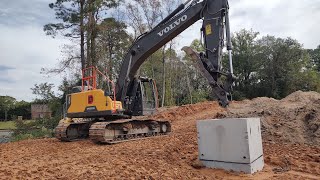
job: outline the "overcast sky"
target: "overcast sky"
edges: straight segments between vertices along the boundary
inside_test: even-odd
[[[0,95],[7,95],[12,96],[19,100],[23,100],[30,101],[34,99],[30,89],[35,83],[48,82],[53,83],[57,86],[61,81],[61,76],[55,76],[47,79],[40,74],[40,69],[43,67],[51,68],[58,63],[58,59],[61,55],[61,46],[67,41],[60,38],[53,39],[45,35],[42,29],[44,24],[55,21],[54,16],[54,12],[48,8],[48,4],[54,0],[0,0]],[[291,37],[298,40],[306,48],[316,48],[320,43],[320,0],[270,0],[266,1],[258,0],[229,0],[231,16],[230,18],[232,31],[237,31],[244,28],[260,32],[261,35],[273,35],[277,37]],[[200,37],[199,29],[202,23],[198,22],[189,28],[178,37],[176,48],[179,49],[185,45],[189,45],[193,39]]]

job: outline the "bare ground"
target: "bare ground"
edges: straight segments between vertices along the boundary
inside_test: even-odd
[[[21,179],[83,179],[186,179],[320,179],[320,146],[319,133],[320,113],[320,94],[313,92],[297,92],[280,101],[268,98],[259,98],[237,102],[233,102],[228,110],[222,109],[214,102],[207,102],[160,110],[159,114],[151,117],[155,119],[166,119],[171,121],[173,132],[168,136],[129,142],[113,145],[98,145],[86,140],[66,143],[53,139],[47,139],[29,140],[4,144],[0,144],[0,179],[16,178]],[[220,170],[203,168],[197,160],[196,120],[220,117],[261,117],[262,121],[264,156],[266,165],[263,171],[250,175]]]

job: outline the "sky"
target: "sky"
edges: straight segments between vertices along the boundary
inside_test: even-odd
[[[41,68],[48,68],[53,67],[58,64],[63,44],[68,43],[65,39],[58,37],[54,39],[49,36],[46,36],[42,29],[45,24],[56,21],[54,17],[54,12],[47,5],[55,0],[0,0],[0,95],[8,95],[14,97],[18,100],[32,101],[35,97],[30,89],[37,83],[47,82],[52,83],[58,86],[62,80],[61,76],[57,75],[49,77],[44,77],[40,72]],[[320,0],[270,0],[266,1],[258,0],[229,0],[230,8],[230,21],[231,31],[235,32],[245,28],[260,32],[260,36],[267,35],[272,35],[283,38],[290,37],[296,39],[303,44],[305,48],[316,48],[320,43]],[[182,46],[189,45],[195,39],[200,37],[200,32],[201,22],[199,21],[179,35],[177,39],[176,49],[181,49]]]

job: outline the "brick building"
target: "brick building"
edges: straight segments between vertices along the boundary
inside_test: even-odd
[[[51,116],[52,112],[47,104],[32,104],[31,107],[31,117],[32,119],[45,118],[51,118]]]

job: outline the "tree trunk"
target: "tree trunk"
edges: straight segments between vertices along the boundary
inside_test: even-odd
[[[162,51],[163,65],[163,70],[162,83],[163,81],[162,86],[162,98],[161,107],[165,106],[164,105],[165,97],[165,46],[164,46]]]
[[[149,61],[151,64],[152,77],[150,78],[155,79],[155,74],[154,67],[152,61],[153,63],[153,53],[151,56],[150,54]],[[140,71],[140,68],[139,69]],[[139,72],[139,74],[140,74],[140,73]]]
[[[91,45],[90,46],[90,52],[92,64],[92,66],[96,66],[97,62],[96,64],[95,47],[96,49],[95,44],[96,32],[96,28],[95,24],[96,24],[94,15],[95,13],[95,9],[94,4],[95,0],[91,0],[90,3],[89,7],[90,7],[89,17],[90,23],[89,21],[90,27],[89,31],[91,32],[90,41]]]
[[[190,81],[188,73],[186,73],[187,83],[189,93],[190,97],[190,104],[193,104],[192,90],[191,88]]]
[[[113,67],[112,69],[113,63],[112,57],[113,53],[113,47],[110,43],[109,45],[109,64],[108,62],[109,66],[110,67],[108,67],[110,72],[109,73],[110,78],[109,76],[109,78],[112,82],[113,78],[113,74],[114,76],[115,74],[113,71]]]
[[[88,66],[94,66],[92,55],[93,54],[92,50],[93,50],[92,46],[93,46],[92,38],[93,34],[93,25],[94,17],[92,13],[93,13],[93,1],[95,0],[88,0],[87,11],[88,20],[87,25],[87,58],[87,62]]]
[[[90,27],[89,21],[87,27],[88,27],[86,41],[87,39],[87,50],[86,48],[87,52],[87,65],[90,66],[92,65],[91,56],[90,49],[91,51],[91,45],[90,41],[91,37],[91,32],[89,31]]]
[[[80,53],[81,61],[81,69],[83,69],[87,66],[86,65],[84,54],[84,37],[85,39],[84,34],[84,6],[85,0],[80,0],[80,47],[81,55]]]
[[[172,74],[172,69],[169,69],[168,74],[167,74],[169,77],[169,79],[167,78],[168,79],[170,83],[169,90],[170,90],[168,99],[171,106],[172,104],[173,106],[173,101],[174,97],[173,99],[173,94],[171,86],[172,82],[172,76],[171,72]],[[169,61],[172,63],[173,62],[172,57],[172,51],[173,41],[170,41],[169,50]]]
[[[96,66],[97,64],[96,59],[96,55],[95,51],[96,53],[96,48],[95,43],[96,35],[95,24],[92,24],[92,28],[91,41],[91,56],[92,66]]]
[[[7,115],[8,111],[6,109],[5,111],[5,121],[7,121]]]

